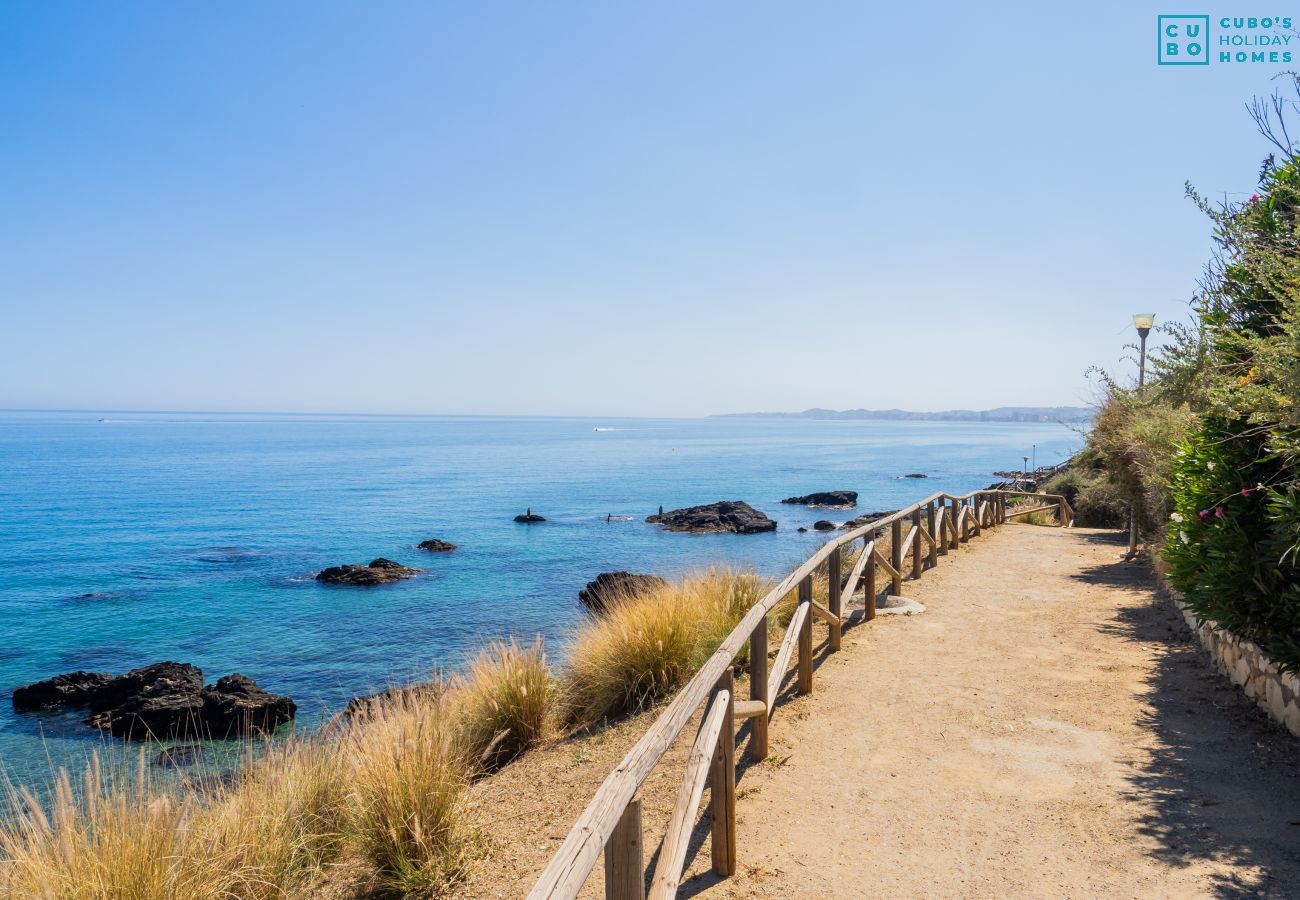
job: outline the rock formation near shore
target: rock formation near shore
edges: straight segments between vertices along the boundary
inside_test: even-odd
[[[325,568],[315,576],[315,580],[327,584],[361,586],[385,584],[416,576],[421,570],[405,566],[383,557],[372,560],[368,565],[347,564]]]
[[[15,689],[13,697],[14,709],[22,711],[43,708],[89,708],[85,723],[126,739],[167,738],[183,736],[225,737],[271,730],[294,717],[297,706],[291,698],[269,694],[252,680],[235,672],[205,687],[201,669],[186,663],[160,662],[113,677],[103,673],[73,672]]]
[[[418,543],[417,549],[429,552],[435,552],[440,553],[447,552],[451,552],[457,549],[457,545],[450,542],[439,539],[429,539]]]
[[[841,528],[845,530],[851,530],[860,526],[869,524],[890,515],[898,510],[889,510],[887,511],[878,511],[863,514],[843,524]]]
[[[663,526],[666,530],[699,533],[733,532],[739,534],[751,534],[776,531],[777,523],[743,501],[720,501],[713,504],[684,508],[649,516],[645,521]]]
[[[856,491],[838,490],[834,491],[816,492],[807,495],[787,498],[781,501],[784,504],[792,504],[831,508],[850,508],[856,505],[858,495]]]
[[[599,613],[603,611],[608,600],[626,596],[631,596],[666,585],[665,581],[657,576],[624,571],[602,572],[578,594],[579,599],[592,613]]]
[[[55,708],[65,706],[88,706],[94,693],[103,689],[112,678],[111,674],[74,671],[15,689],[12,696],[13,708],[17,711],[28,711],[50,707]]]
[[[817,520],[813,526],[814,530],[819,531],[829,531],[834,530],[835,526],[834,523],[828,520]]]

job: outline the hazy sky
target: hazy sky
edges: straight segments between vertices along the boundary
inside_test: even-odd
[[[1208,224],[1182,193],[1188,179],[1211,196],[1248,197],[1266,147],[1242,107],[1287,65],[1156,66],[1156,18],[1169,4],[912,3],[278,3],[7,3],[0,7],[0,407],[647,415],[862,406],[924,409],[1077,403],[1088,398],[1085,367],[1117,364],[1135,310],[1180,317],[1210,248]]]

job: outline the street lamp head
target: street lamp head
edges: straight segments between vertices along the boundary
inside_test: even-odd
[[[1144,336],[1150,331],[1154,324],[1155,314],[1133,314],[1132,319],[1133,323],[1141,335]]]

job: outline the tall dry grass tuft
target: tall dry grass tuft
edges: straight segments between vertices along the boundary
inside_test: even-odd
[[[564,719],[574,725],[590,725],[609,717],[638,711],[669,695],[687,681],[746,612],[769,589],[765,581],[752,573],[718,569],[687,577],[679,583],[608,598],[604,612],[580,626],[571,643],[563,688]]]
[[[483,771],[492,771],[507,763],[544,738],[552,711],[555,689],[540,636],[525,648],[514,642],[493,642],[472,663],[466,676],[456,687],[450,697],[470,766]]]
[[[98,900],[102,898],[171,898],[193,900],[235,896],[244,874],[219,853],[210,855],[190,853],[190,826],[195,802],[175,797],[151,785],[142,757],[136,778],[119,779],[105,772],[98,754],[91,758],[77,790],[64,770],[58,774],[48,808],[25,789],[8,788],[8,809],[0,830],[0,895],[7,897],[57,898],[63,900]]]
[[[374,705],[350,726],[342,741],[350,762],[351,789],[355,806],[351,826],[356,846],[385,888],[405,894],[434,890],[454,882],[465,870],[475,841],[463,799],[470,777],[458,728],[446,691],[400,694],[387,703]]]
[[[346,760],[338,743],[320,737],[304,739],[292,738],[279,745],[268,746],[260,759],[253,759],[251,751],[238,779],[203,805],[191,829],[191,849],[226,860],[226,866],[245,873],[238,897],[271,898],[302,893],[325,875],[325,867],[342,853],[346,847],[351,798]]]

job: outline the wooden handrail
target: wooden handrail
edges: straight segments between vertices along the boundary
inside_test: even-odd
[[[793,590],[800,587],[800,600],[768,677],[766,704],[769,719],[775,710],[775,698],[797,644],[806,642],[813,607],[810,590],[811,578],[833,553],[859,539],[865,542],[864,552],[849,579],[850,592],[861,577],[873,594],[877,565],[898,582],[904,574],[880,553],[871,538],[879,530],[921,515],[927,504],[950,502],[961,506],[959,513],[945,505],[936,540],[946,529],[954,547],[966,537],[964,525],[976,513],[967,502],[995,496],[1025,496],[1053,500],[1065,514],[1060,524],[1067,527],[1073,515],[1064,496],[1014,491],[989,490],[955,496],[940,491],[911,506],[848,531],[826,542],[751,608],[602,783],[527,896],[532,900],[571,900],[576,897],[642,784],[710,694],[716,696],[700,732],[712,729],[715,720],[734,721],[732,692],[717,690],[719,682],[774,607]],[[688,834],[703,790],[702,779],[697,794],[695,782],[703,778],[719,740],[734,741],[734,732],[722,736],[722,724],[717,725],[719,737],[699,765],[693,748],[684,789],[689,785],[694,802],[676,807],[668,835]],[[654,897],[672,897],[680,878],[684,855],[674,863],[669,857],[679,850],[666,839],[656,870]],[[875,597],[866,597],[866,622],[873,618]],[[724,708],[717,701],[725,692],[728,700]],[[734,871],[734,845],[728,857]],[[696,748],[703,749],[697,737]]]

